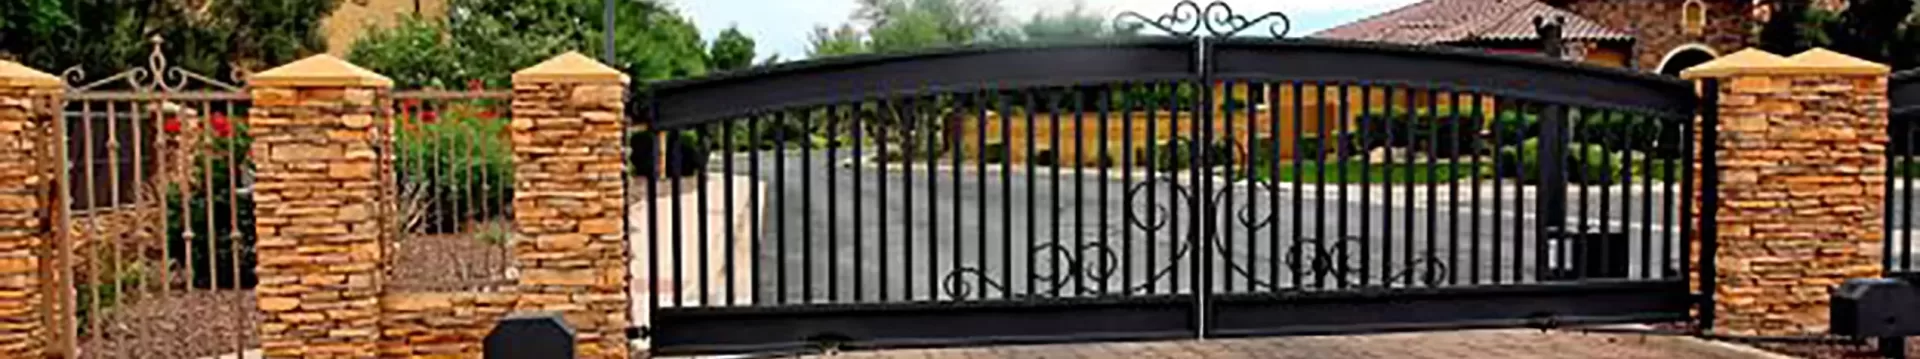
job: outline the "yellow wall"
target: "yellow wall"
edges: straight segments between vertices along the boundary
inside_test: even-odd
[[[1077,120],[1074,113],[1061,113],[1057,130],[1052,113],[1034,113],[1031,130],[1028,125],[1026,112],[1013,112],[1003,134],[1000,114],[988,113],[984,142],[980,138],[980,126],[975,117],[964,118],[959,129],[963,150],[969,159],[980,159],[980,144],[1007,144],[1010,163],[1024,163],[1029,149],[1028,132],[1032,132],[1034,153],[1053,148],[1053,135],[1060,134],[1058,153],[1062,163],[1071,163],[1077,158],[1085,165],[1096,165],[1100,157],[1100,136],[1106,137],[1109,155],[1117,162],[1124,159],[1125,146],[1130,140],[1136,163],[1149,142],[1160,142],[1175,137],[1194,138],[1194,119],[1189,110],[1177,115],[1169,115],[1162,109],[1151,115],[1136,110],[1129,119],[1122,111],[1110,111],[1105,128],[1096,112],[1081,113]],[[1216,111],[1213,130],[1217,138],[1232,138],[1244,148],[1256,141],[1278,140],[1282,158],[1293,157],[1296,124],[1305,137],[1318,137],[1323,130],[1331,138],[1343,128],[1356,132],[1360,130],[1354,120],[1365,114],[1364,105],[1379,109],[1385,109],[1390,91],[1394,107],[1407,108],[1410,94],[1412,108],[1425,109],[1430,105],[1451,106],[1456,103],[1452,92],[1437,93],[1437,103],[1429,99],[1429,91],[1373,87],[1371,91],[1363,91],[1363,87],[1347,87],[1347,112],[1342,116],[1337,87],[1324,87],[1329,97],[1323,102],[1317,86],[1303,85],[1300,96],[1296,96],[1291,85],[1277,89],[1277,108],[1262,106],[1250,117],[1245,110]],[[1495,112],[1495,98],[1482,95],[1480,107],[1485,118],[1490,120]],[[1247,87],[1236,85],[1231,92],[1235,98],[1246,98]],[[1472,108],[1469,94],[1460,94],[1459,101]],[[1295,98],[1299,99],[1299,116],[1295,116]],[[1153,137],[1147,136],[1149,125],[1153,126]],[[1077,155],[1082,147],[1089,153]],[[1278,132],[1273,120],[1278,117]]]
[[[416,3],[422,17],[439,18],[445,14],[447,0],[343,0],[335,11],[322,24],[328,46],[328,53],[337,56],[345,56],[354,41],[365,35],[369,26],[389,27],[402,17],[414,14]]]
[[[1589,51],[1584,59],[1584,63],[1591,65],[1610,67],[1626,67],[1627,61],[1627,54],[1621,50],[1609,48],[1596,48]]]

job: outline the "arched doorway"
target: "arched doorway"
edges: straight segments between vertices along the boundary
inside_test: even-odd
[[[1709,47],[1697,44],[1691,44],[1674,49],[1666,55],[1658,69],[1658,73],[1669,76],[1677,76],[1686,69],[1712,60],[1718,56]]]

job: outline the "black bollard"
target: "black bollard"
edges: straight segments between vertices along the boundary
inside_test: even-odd
[[[484,359],[542,359],[549,358],[564,359],[575,358],[575,333],[558,313],[548,312],[536,312],[534,313],[518,313],[501,319],[499,324],[487,335],[483,343]]]

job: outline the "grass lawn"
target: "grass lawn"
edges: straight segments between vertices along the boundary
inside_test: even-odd
[[[1377,163],[1365,164],[1357,162],[1330,162],[1323,165],[1312,162],[1280,163],[1276,174],[1272,165],[1254,165],[1254,178],[1264,181],[1319,183],[1339,184],[1382,183],[1408,183],[1410,177],[1412,183],[1444,183],[1472,177],[1476,173],[1492,167],[1485,159],[1477,168],[1469,160],[1463,159],[1458,164],[1450,164],[1444,161],[1431,165],[1423,163],[1410,164],[1400,163]],[[1486,173],[1482,173],[1482,178],[1490,178]]]

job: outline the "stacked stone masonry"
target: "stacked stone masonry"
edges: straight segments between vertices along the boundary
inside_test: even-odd
[[[44,176],[56,161],[50,161],[52,154],[52,114],[61,96],[59,89],[0,86],[0,163],[8,164],[0,167],[0,357],[13,358],[39,357],[45,349],[49,339],[42,312],[47,294],[44,283],[46,245],[51,242],[47,211],[53,179]]]
[[[382,311],[380,325],[382,329],[380,352],[382,357],[393,358],[429,357],[436,358],[479,358],[482,354],[482,342],[499,320],[513,309],[517,296],[511,293],[437,292],[418,292],[414,293],[389,293],[381,299]]]
[[[1886,98],[1886,76],[1774,75],[1734,75],[1721,80],[1718,156],[1721,169],[1715,294],[1716,328],[1735,334],[1791,335],[1818,334],[1827,331],[1829,290],[1847,279],[1881,277],[1882,207],[1885,194]]]
[[[379,337],[383,224],[377,204],[382,191],[376,166],[383,164],[376,143],[375,114],[381,113],[376,99],[384,98],[384,87],[253,87],[249,134],[255,138],[252,147],[256,169],[255,200],[259,284],[256,289],[258,306],[265,316],[259,326],[264,353],[270,357],[373,357]]]
[[[580,358],[625,358],[628,350],[623,330],[628,326],[628,254],[625,240],[624,201],[623,113],[625,84],[617,82],[534,82],[517,80],[514,88],[513,115],[510,131],[515,163],[514,219],[517,230],[512,247],[516,267],[520,269],[518,287],[521,297],[516,311],[549,311],[562,313],[567,323],[577,331]]]

